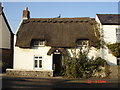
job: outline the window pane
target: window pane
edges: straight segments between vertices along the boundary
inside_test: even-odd
[[[120,28],[119,28],[117,29],[116,30],[116,34],[120,34]]]
[[[40,41],[40,45],[43,45],[43,41]]]
[[[39,45],[39,40],[35,40],[34,43],[34,45]]]
[[[87,40],[78,40],[77,43],[77,45],[89,45],[89,41]]]
[[[42,68],[42,60],[39,60],[39,68]]]
[[[82,40],[79,40],[77,43],[77,45],[82,45]]]
[[[36,59],[35,61],[35,66],[36,68],[38,63]]]
[[[35,58],[38,58],[36,55]]]
[[[117,34],[116,36],[117,38],[117,42],[120,42],[120,34]]]
[[[38,57],[41,58],[43,57]]]
[[[45,41],[41,41],[40,40],[39,45],[45,45]]]

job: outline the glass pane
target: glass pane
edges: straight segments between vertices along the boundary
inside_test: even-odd
[[[39,40],[35,40],[34,43],[35,47],[37,45],[39,45]]]
[[[39,45],[44,45],[45,43],[45,41],[41,41],[40,40]]]
[[[120,34],[116,35],[117,37],[117,42],[120,42]]]
[[[39,68],[42,68],[42,60],[39,60]]]
[[[36,59],[35,61],[35,68],[37,68],[37,63],[38,63]]]
[[[38,57],[41,58],[43,57]]]
[[[40,41],[40,45],[43,45],[43,41]]]
[[[116,34],[120,34],[120,28],[119,28],[117,29],[116,30]]]
[[[35,58],[38,58],[38,56],[35,56]]]
[[[77,45],[82,45],[82,40],[79,40],[77,43]]]

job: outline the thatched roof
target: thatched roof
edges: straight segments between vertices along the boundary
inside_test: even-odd
[[[81,17],[83,18],[31,18],[27,20],[23,20],[23,21],[17,33],[17,37],[16,46],[27,48],[29,48],[33,39],[37,39],[46,40],[47,42],[46,46],[59,47],[75,47],[76,45],[76,41],[79,39],[88,39],[92,42],[93,46],[95,42],[96,43],[97,40],[95,36],[95,29],[94,27],[96,24],[95,20],[92,18],[87,18]]]
[[[104,25],[120,25],[120,14],[97,14],[98,18],[99,18],[101,23]]]

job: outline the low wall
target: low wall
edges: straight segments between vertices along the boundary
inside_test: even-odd
[[[28,70],[30,71],[21,70],[7,69],[6,71],[6,75],[13,76],[21,76],[34,77],[53,77],[53,71],[40,71]]]
[[[109,67],[110,73],[109,78],[116,78],[120,79],[120,66],[114,65],[116,66],[111,66]]]
[[[112,79],[120,79],[120,66],[114,65],[115,66],[109,65],[104,66],[106,67],[100,67],[100,69],[103,69],[99,72],[94,73],[93,77],[105,78],[106,77]]]

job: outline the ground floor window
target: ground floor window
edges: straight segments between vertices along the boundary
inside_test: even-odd
[[[42,57],[40,56],[34,56],[34,68],[38,68],[36,69],[42,68]]]
[[[117,65],[120,65],[120,58],[117,58]]]

